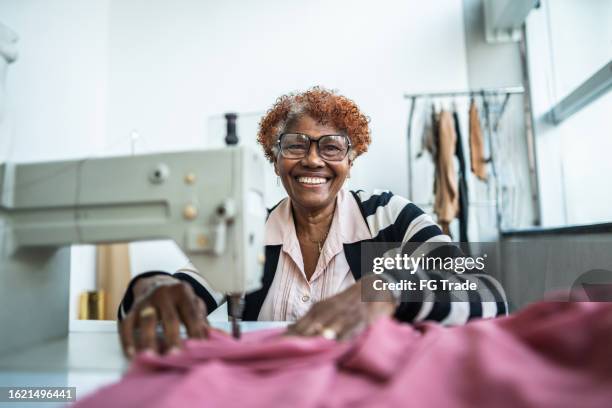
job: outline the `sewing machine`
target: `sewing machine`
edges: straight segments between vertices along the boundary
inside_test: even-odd
[[[263,229],[266,213],[263,198],[264,165],[262,157],[246,147],[231,146],[226,148],[211,150],[24,164],[0,164],[0,300],[0,356],[12,350],[67,335],[68,323],[70,266],[67,246],[71,244],[120,242],[161,239],[173,239],[213,288],[229,295],[234,331],[241,313],[240,302],[242,295],[260,287],[263,258]]]

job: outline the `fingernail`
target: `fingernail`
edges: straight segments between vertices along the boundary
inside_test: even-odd
[[[175,346],[174,346],[169,349],[168,354],[172,355],[176,355],[181,353],[182,351],[181,349]]]
[[[146,348],[140,353],[142,354],[151,357],[156,357],[157,355],[156,351],[150,348]]]
[[[129,358],[132,358],[134,356],[135,350],[133,346],[129,346],[126,350],[126,353]]]

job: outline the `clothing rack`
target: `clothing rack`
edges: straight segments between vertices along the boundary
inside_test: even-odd
[[[497,131],[499,123],[504,112],[511,95],[520,94],[524,94],[526,90],[521,86],[509,87],[484,88],[473,90],[432,92],[418,93],[410,93],[404,94],[404,99],[410,99],[410,106],[407,133],[408,175],[408,193],[411,200],[413,196],[413,187],[412,150],[411,146],[412,142],[412,126],[417,98],[424,98],[473,97],[479,96],[483,101],[484,114],[488,137],[491,138],[492,133]],[[498,113],[495,119],[495,123],[492,123],[490,116],[491,111],[489,97],[499,96],[504,94],[504,99],[501,105]],[[497,179],[497,171],[493,154],[491,149],[489,160],[492,166],[492,176]],[[499,229],[501,226],[501,215],[498,199],[495,200],[497,223]]]
[[[481,96],[485,95],[516,94],[520,94],[524,93],[524,88],[521,86],[516,86],[514,87],[483,88],[476,90],[454,91],[436,92],[422,93],[404,94],[404,98],[409,99],[414,99],[424,97],[429,97],[433,98],[442,97],[469,96],[479,95]]]

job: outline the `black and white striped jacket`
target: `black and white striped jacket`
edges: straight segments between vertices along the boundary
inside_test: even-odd
[[[368,242],[377,243],[448,243],[449,253],[458,256],[457,247],[451,245],[449,237],[443,233],[430,217],[417,206],[406,199],[386,191],[377,191],[373,195],[360,190],[351,192],[373,237],[367,240],[344,244],[344,253],[356,281],[362,277],[361,258],[361,245]],[[449,296],[441,291],[430,291],[422,294],[422,300],[399,303],[395,317],[401,321],[410,322],[433,320],[448,325],[464,324],[472,318],[488,318],[507,314],[507,302],[503,288],[494,278],[485,274],[464,274],[460,276],[450,272],[418,270],[414,279],[447,279],[454,282],[462,282],[466,280],[477,283],[478,292],[465,297],[465,301],[449,301]],[[265,259],[262,288],[245,296],[244,320],[256,320],[274,278],[282,245],[268,245],[265,249]],[[198,296],[205,302],[209,313],[225,301],[224,297],[212,290],[194,269],[184,268],[173,274],[174,277],[190,284]],[[119,308],[118,317],[120,321],[130,309],[133,303],[132,287],[139,278],[170,273],[159,271],[151,271],[139,275],[131,281]],[[276,207],[268,211],[272,213]]]

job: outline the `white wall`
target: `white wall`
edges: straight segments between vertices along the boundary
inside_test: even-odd
[[[551,124],[547,116],[550,109],[605,64],[612,54],[612,2],[604,0],[581,2],[566,0],[542,1],[542,7],[531,12],[527,22],[528,45],[534,116],[536,129],[542,216],[544,226],[606,222],[612,221],[612,191],[607,180],[612,171],[612,162],[609,157],[612,150],[612,127],[608,118],[612,110],[612,96],[610,92],[556,126]]]
[[[106,139],[107,112],[108,32],[108,0],[90,1],[61,0],[47,1],[23,0],[2,0],[0,4],[0,20],[16,32],[20,38],[17,44],[19,56],[16,62],[10,66],[7,81],[7,110],[5,120],[0,128],[0,161],[26,162],[101,155]],[[95,289],[95,252],[93,246],[74,246],[71,252],[71,286],[70,317],[76,317],[78,294],[82,291]]]
[[[50,2],[6,0],[0,3],[1,18],[21,35],[23,57],[12,79],[16,124],[10,157],[15,160],[37,160],[98,154],[123,154],[131,152],[129,135],[135,128],[140,136],[135,148],[138,153],[199,148],[222,144],[224,122],[217,117],[225,111],[262,112],[269,108],[280,94],[317,85],[333,88],[354,99],[371,119],[373,142],[370,152],[356,162],[349,186],[367,189],[387,188],[405,196],[407,191],[406,144],[407,105],[402,93],[467,88],[467,78],[461,2],[453,0],[424,1],[280,1],[204,1],[120,0],[90,1],[66,0]],[[154,265],[180,266],[185,259],[166,244],[132,244],[133,272],[140,272]],[[244,141],[253,145],[258,117],[250,115],[239,122],[239,132]],[[275,185],[271,171],[267,181],[268,205],[276,201],[282,192]]]
[[[550,45],[554,62],[553,71],[557,97],[562,98],[579,86],[589,76],[609,62],[612,57],[612,2],[608,0],[588,0],[588,2],[571,0],[549,0],[542,11],[546,14]]]
[[[12,161],[36,161],[87,156],[99,152],[106,138],[107,80],[108,16],[108,1],[90,1],[86,2],[70,0],[38,1],[31,0],[5,0],[0,2],[0,19],[19,35],[18,49],[20,58],[11,66],[8,83],[9,111],[13,125],[11,142],[0,158]]]
[[[366,188],[387,187],[401,194],[406,194],[405,142],[406,104],[402,97],[404,91],[445,89],[466,86],[466,74],[461,5],[454,1],[437,2],[403,1],[312,1],[288,2],[277,0],[262,2],[237,1],[225,2],[135,0],[112,2],[110,22],[110,96],[108,132],[110,141],[137,128],[150,150],[185,149],[220,144],[223,134],[206,134],[210,117],[227,111],[249,112],[267,110],[280,94],[318,84],[337,89],[354,99],[371,118],[374,143],[370,152],[355,168],[353,183]],[[397,163],[396,171],[389,173],[380,162]],[[242,129],[242,137],[254,140],[254,129]]]

